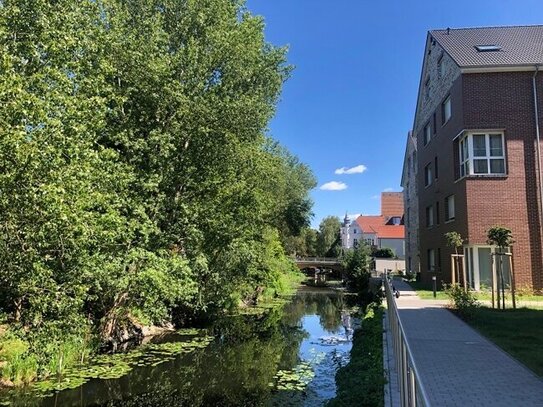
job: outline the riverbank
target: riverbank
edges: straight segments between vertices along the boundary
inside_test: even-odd
[[[361,327],[355,331],[350,357],[350,361],[348,365],[340,369],[336,375],[337,391],[336,397],[328,403],[326,407],[353,406],[379,407],[384,405],[384,387],[385,381],[383,369],[382,327],[383,309],[381,305],[371,304],[362,320]]]
[[[95,357],[84,367],[67,371],[63,377],[11,390],[9,394],[0,392],[0,406],[11,401],[11,405],[74,406],[109,405],[138,406],[165,405],[188,405],[202,407],[210,405],[323,405],[336,395],[335,373],[349,363],[352,344],[351,328],[358,327],[358,319],[352,313],[351,295],[346,296],[341,292],[320,289],[310,292],[302,290],[285,301],[276,301],[277,307],[268,307],[269,303],[260,305],[268,311],[225,315],[206,329],[179,331],[125,353]]]
[[[121,353],[152,341],[152,339],[180,330],[184,332],[202,324],[195,320],[191,326],[175,326],[171,323],[166,323],[162,326],[142,323],[129,314],[122,322],[118,322],[114,333],[110,333],[106,344],[97,324],[87,324],[72,333],[56,331],[48,333],[34,332],[30,329],[25,329],[17,324],[0,319],[0,389],[28,386],[30,383],[47,381],[52,377],[62,376],[67,372],[91,362],[93,358],[108,353]],[[206,315],[208,322],[228,314],[260,314],[285,303],[284,296],[293,296],[305,278],[302,273],[292,272],[282,273],[275,286],[262,290],[255,290],[254,302],[249,306],[240,300],[236,306],[216,311],[210,315]]]

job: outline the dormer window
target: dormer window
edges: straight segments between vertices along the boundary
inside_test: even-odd
[[[501,51],[502,48],[500,46],[496,45],[492,45],[488,44],[489,45],[476,45],[475,47],[478,52],[494,52]]]

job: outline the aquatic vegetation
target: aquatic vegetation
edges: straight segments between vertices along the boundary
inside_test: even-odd
[[[312,357],[312,359],[308,361],[303,361],[290,370],[280,370],[274,375],[275,382],[269,383],[269,386],[281,390],[304,391],[315,376],[315,367],[324,361],[326,354],[325,352],[318,352],[315,348],[311,348],[309,352]]]
[[[348,309],[341,296],[325,293],[318,295],[301,293],[284,306],[284,298],[261,303],[262,315],[234,315],[218,319],[206,329],[186,328],[154,340],[161,343],[149,343],[122,354],[107,354],[90,357],[86,363],[75,368],[66,367],[61,375],[55,375],[51,380],[12,390],[13,394],[0,393],[0,399],[9,400],[14,405],[37,406],[54,402],[58,405],[107,405],[112,399],[127,407],[138,407],[162,405],[190,405],[196,407],[215,405],[278,405],[282,406],[321,405],[336,395],[334,377],[338,369],[348,363],[351,343],[339,343],[335,346],[323,346],[318,339],[324,336],[341,335],[343,331],[330,331],[327,327],[341,325],[342,311]]]
[[[273,309],[284,306],[292,300],[287,296],[282,296],[275,298],[259,302],[258,304],[253,306],[236,309],[233,314],[236,315],[252,315],[257,316],[262,315],[268,312]]]
[[[68,367],[63,374],[54,376],[47,379],[33,383],[26,388],[24,392],[39,397],[45,397],[64,390],[77,388],[92,379],[110,380],[121,378],[135,368],[149,366],[153,367],[174,360],[177,355],[188,353],[207,347],[214,338],[209,336],[194,336],[191,340],[144,345],[127,353],[103,354],[90,358],[87,364]],[[201,333],[201,330],[181,330],[182,335]],[[1,405],[9,405],[9,401],[3,400]]]
[[[313,368],[310,362],[302,362],[291,370],[279,370],[274,377],[277,383],[270,383],[270,387],[274,387],[278,390],[283,390],[304,391],[315,375]]]

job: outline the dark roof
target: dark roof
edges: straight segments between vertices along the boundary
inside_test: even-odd
[[[543,25],[531,26],[491,27],[432,30],[430,34],[456,62],[461,67],[515,66],[543,64]],[[495,45],[502,48],[498,51],[491,51],[481,52],[476,49],[477,45]]]

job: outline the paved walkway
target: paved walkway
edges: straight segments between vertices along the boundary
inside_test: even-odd
[[[536,406],[543,407],[543,381],[528,369],[478,333],[443,307],[448,303],[442,300],[420,300],[409,285],[402,281],[394,280],[394,285],[402,295],[396,300],[399,310],[399,314],[420,375],[420,382],[425,386],[432,406],[521,406],[525,407]]]

